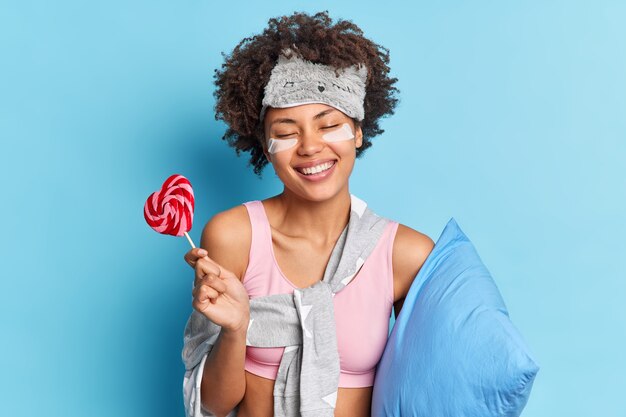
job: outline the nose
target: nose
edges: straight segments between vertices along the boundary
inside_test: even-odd
[[[312,130],[307,130],[302,133],[300,140],[300,143],[298,147],[298,154],[303,156],[315,154],[320,152],[324,148],[325,144],[322,138],[320,133]]]

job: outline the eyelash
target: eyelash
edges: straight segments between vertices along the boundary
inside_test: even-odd
[[[322,130],[327,129],[329,129],[334,128],[338,126],[338,124],[335,124],[335,125],[323,127]],[[290,134],[282,135],[276,135],[277,138],[282,138],[293,135],[294,133]]]

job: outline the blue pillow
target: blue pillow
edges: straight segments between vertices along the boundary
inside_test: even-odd
[[[506,307],[494,281],[468,238],[451,218],[416,277],[407,295],[377,368],[372,401],[372,416],[463,417],[519,416],[529,397],[533,382],[539,367],[519,332],[511,322]]]

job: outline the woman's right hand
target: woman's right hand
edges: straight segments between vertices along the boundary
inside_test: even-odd
[[[193,248],[185,254],[184,259],[195,271],[194,288],[192,292],[193,298],[193,308],[204,315],[214,323],[229,331],[242,331],[247,330],[249,319],[249,296],[240,279],[232,272],[224,268],[208,257],[206,250],[199,248]]]

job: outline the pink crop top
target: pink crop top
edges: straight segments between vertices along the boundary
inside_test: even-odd
[[[364,387],[373,386],[376,367],[387,341],[393,298],[392,245],[399,223],[390,220],[377,245],[353,280],[333,297],[340,364],[339,387]],[[257,297],[274,294],[291,293],[296,288],[281,271],[274,256],[270,225],[262,201],[257,200],[244,203],[248,211],[252,228],[252,241],[249,254],[249,263],[242,281],[251,299]],[[278,370],[284,347],[262,348],[246,346],[245,370],[259,376],[275,380]]]

